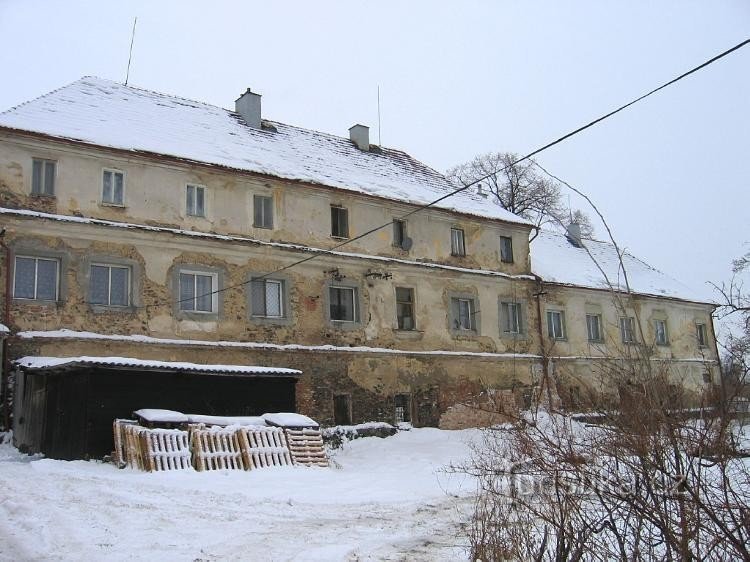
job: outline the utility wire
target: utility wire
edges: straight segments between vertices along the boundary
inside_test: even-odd
[[[530,159],[534,156],[578,134],[609,118],[667,87],[697,72],[732,53],[750,44],[749,38],[715,56],[657,87],[605,114],[545,145],[530,152],[504,167],[499,168],[452,191],[397,218],[398,220],[402,220],[427,209],[453,196],[458,194],[496,174],[500,173],[520,163]],[[193,300],[227,291],[290,269],[332,252],[346,245],[366,237],[393,224],[392,220],[352,238],[347,239],[335,245],[329,249],[323,249],[318,253],[267,273],[243,282],[228,286],[200,295],[175,301],[175,304]],[[145,305],[146,308],[158,305]]]

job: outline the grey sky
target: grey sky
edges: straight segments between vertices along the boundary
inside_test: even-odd
[[[524,153],[542,145],[743,40],[750,37],[750,1],[717,2],[388,2],[148,2],[18,1],[0,0],[0,109],[5,109],[87,75],[124,80],[133,16],[139,17],[130,84],[228,107],[248,85],[262,94],[265,117],[344,136],[355,121],[370,125],[377,142],[377,85],[381,88],[382,144],[402,149],[442,171],[481,152],[496,150]],[[658,268],[698,288],[708,279],[719,281],[729,276],[731,260],[748,249],[750,194],[750,46],[538,157],[539,163],[587,193],[601,206],[621,245]],[[592,213],[572,196],[572,205]]]

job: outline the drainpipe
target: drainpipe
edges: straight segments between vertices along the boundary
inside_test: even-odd
[[[10,430],[10,413],[9,408],[10,404],[9,387],[10,365],[8,350],[8,345],[9,335],[2,340],[2,358],[3,356],[2,372],[0,378],[0,402],[3,406],[3,423],[5,430]],[[0,232],[0,247],[4,249],[5,276],[4,323],[10,330],[11,279],[10,274],[10,262],[11,252],[4,240],[6,230],[4,227]]]
[[[543,283],[543,279],[539,275],[532,273],[537,283],[538,289],[534,294],[537,309],[539,346],[542,359],[543,370],[542,385],[546,385],[546,390],[548,394],[548,403],[552,406],[552,398],[550,389],[549,370],[549,360],[544,341],[543,317],[541,308],[540,297],[545,294]]]

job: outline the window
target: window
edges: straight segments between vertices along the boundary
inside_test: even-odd
[[[53,196],[55,192],[56,161],[39,159],[34,158],[32,161],[32,194],[37,195],[42,195]]]
[[[338,206],[331,206],[331,236],[341,238],[349,238],[348,217],[348,209]]]
[[[396,301],[397,325],[399,330],[415,330],[414,305],[414,289],[408,288],[396,287]]]
[[[406,237],[406,222],[398,219],[393,219],[393,246],[401,248],[406,250],[409,248],[404,248],[404,241]]]
[[[460,331],[476,331],[476,311],[475,300],[470,298],[452,298],[453,320],[453,329]]]
[[[597,314],[586,314],[587,334],[589,342],[603,342],[602,324],[601,315]]]
[[[655,344],[664,346],[668,345],[668,340],[667,327],[666,320],[661,319],[657,319],[654,324],[655,334]]]
[[[253,226],[258,228],[273,229],[273,197],[267,196],[254,195],[253,201],[254,205],[254,221]]]
[[[500,247],[501,261],[505,263],[514,263],[513,254],[512,239],[511,237],[501,236],[500,239]]]
[[[54,301],[58,299],[59,275],[59,260],[53,259],[21,256],[17,256],[15,260],[14,275],[14,287],[13,296],[17,299],[42,300]]]
[[[205,217],[205,187],[201,186],[188,184],[186,187],[186,214],[190,216],[201,217]]]
[[[284,318],[283,289],[283,281],[272,279],[252,279],[251,284],[251,303],[253,316],[271,318]]]
[[[459,228],[451,228],[451,254],[454,256],[466,256],[465,245],[464,231]]]
[[[519,334],[523,332],[522,321],[522,309],[520,303],[510,302],[501,302],[501,324],[503,333],[514,334]]]
[[[110,306],[129,306],[130,302],[130,267],[108,265],[92,264],[90,270],[90,304]]]
[[[636,343],[635,325],[635,321],[633,317],[620,317],[620,324],[621,338],[623,343]]]
[[[329,291],[330,321],[355,322],[357,317],[356,310],[356,289],[352,287],[329,287]]]
[[[215,294],[217,274],[180,271],[179,276],[179,310],[203,313],[216,312],[217,294]]]
[[[706,324],[702,323],[696,323],[696,334],[697,340],[699,347],[707,347],[707,335]]]
[[[104,170],[103,173],[102,196],[102,203],[112,205],[116,205],[120,206],[124,205],[124,172],[113,170]]]
[[[550,338],[560,340],[565,339],[565,332],[564,313],[561,311],[549,310],[547,314],[548,334]]]

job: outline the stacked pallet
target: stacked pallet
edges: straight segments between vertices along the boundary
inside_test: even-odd
[[[293,462],[298,465],[328,467],[328,461],[325,451],[321,432],[319,428],[286,428],[286,433]]]

